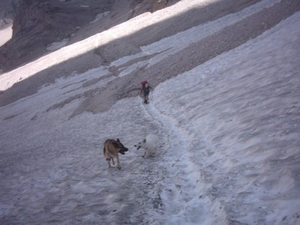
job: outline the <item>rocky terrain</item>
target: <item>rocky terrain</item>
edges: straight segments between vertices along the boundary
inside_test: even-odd
[[[5,0],[1,2],[1,12],[0,17],[2,26],[10,24],[12,19],[14,20],[12,39],[4,46],[0,48],[0,68],[4,71],[8,71],[13,69],[22,64],[27,63],[47,53],[45,50],[47,46],[54,42],[58,42],[64,39],[70,39],[73,35],[73,41],[77,41],[107,29],[115,25],[126,21],[146,11],[153,12],[159,9],[170,5],[179,0],[160,1],[146,0],[124,1],[104,0],[100,1],[94,0],[49,1],[39,0],[30,0],[26,1],[18,0]],[[97,15],[106,12],[111,12],[109,22],[104,20],[93,27],[82,28],[95,19]]]

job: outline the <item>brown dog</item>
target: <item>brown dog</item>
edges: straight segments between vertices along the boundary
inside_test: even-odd
[[[127,150],[128,152],[128,148],[127,148],[121,143],[119,139],[115,140],[111,139],[107,139],[104,144],[103,154],[108,163],[109,168],[111,167],[110,160],[112,160],[113,165],[115,165],[114,158],[118,159],[117,160],[117,165],[118,169],[122,169],[121,168],[119,160],[119,156],[118,153],[122,154],[124,155]]]

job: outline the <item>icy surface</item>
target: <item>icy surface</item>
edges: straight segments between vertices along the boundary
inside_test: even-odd
[[[140,97],[128,98],[118,101],[109,111],[97,114],[85,113],[71,118],[73,112],[79,104],[83,93],[96,87],[102,87],[115,78],[104,76],[108,73],[105,67],[95,68],[83,74],[76,74],[64,79],[58,79],[55,83],[42,88],[38,93],[1,108],[0,113],[1,185],[0,224],[16,223],[21,224],[125,224],[276,224],[300,224],[300,148],[300,102],[299,25],[300,13],[296,13],[262,35],[187,72],[158,85],[150,96],[150,104],[144,105]],[[103,144],[107,138],[119,138],[130,151],[120,158],[122,169],[109,168],[102,154]],[[133,146],[151,132],[161,137],[159,153],[153,158],[142,158],[143,151],[137,151]],[[103,79],[93,83],[99,77]]]

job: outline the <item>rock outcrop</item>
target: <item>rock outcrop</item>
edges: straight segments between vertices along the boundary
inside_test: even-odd
[[[97,15],[107,12],[112,12],[113,17],[111,24],[123,22],[146,11],[152,12],[178,1],[179,0],[130,0],[126,1],[104,0],[61,0],[57,1],[35,0],[4,0],[1,4],[4,6],[0,16],[13,19],[13,38],[0,48],[0,68],[5,72],[9,71],[23,64],[38,58],[47,52],[46,48],[52,43],[73,37],[80,28],[94,20]],[[117,7],[118,4],[122,4],[122,7]],[[5,23],[4,18],[1,23]],[[126,16],[121,17],[124,13]]]

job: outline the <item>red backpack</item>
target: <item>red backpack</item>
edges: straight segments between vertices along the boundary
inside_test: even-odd
[[[146,83],[147,85],[147,81],[143,81],[142,83],[141,81],[141,83],[143,87]]]

